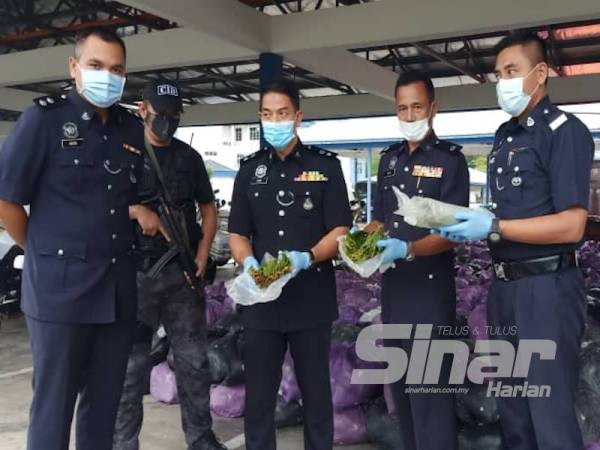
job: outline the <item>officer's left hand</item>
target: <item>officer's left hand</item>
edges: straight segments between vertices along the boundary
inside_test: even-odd
[[[458,224],[441,227],[438,233],[443,237],[452,241],[459,243],[471,240],[479,240],[487,238],[491,228],[493,217],[488,214],[475,211],[456,212],[455,219],[460,221]]]
[[[293,276],[297,275],[300,271],[309,268],[311,264],[310,254],[308,252],[288,251],[287,255],[291,262],[292,266],[292,272]]]
[[[388,238],[381,240],[377,241],[376,246],[380,249],[384,249],[382,256],[382,263],[387,264],[391,263],[398,259],[402,259],[406,258],[408,249],[408,244],[404,241],[398,239],[392,238]]]
[[[197,268],[196,277],[199,278],[203,278],[206,270],[207,265],[208,255],[202,255],[198,254],[195,259],[195,261]]]

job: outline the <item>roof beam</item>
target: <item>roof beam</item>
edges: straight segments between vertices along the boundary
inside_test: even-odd
[[[393,91],[397,76],[393,71],[370,62],[348,51],[341,49],[320,49],[316,50],[292,52],[283,54],[284,59],[298,66],[336,81],[346,84],[363,91],[369,92],[382,98],[391,100],[394,96]]]
[[[358,115],[371,116],[393,114],[394,104],[390,101],[370,94],[361,94],[357,95],[342,95],[302,99],[301,107],[306,120],[350,117]],[[195,105],[186,108],[181,121],[181,126],[206,125],[215,125],[241,123],[257,123],[259,106],[257,101],[209,105]]]
[[[183,66],[190,66],[252,59],[257,58],[258,53],[245,47],[227,42],[210,34],[183,28],[179,28],[131,36],[124,39],[128,50],[128,72],[135,72]],[[67,60],[73,53],[73,45],[65,45],[0,55],[0,86],[6,86],[45,82],[69,78]]]
[[[331,47],[349,49],[380,45],[415,42],[511,29],[595,19],[600,17],[600,11],[597,0],[579,0],[575,2],[553,2],[549,8],[547,0],[506,0],[502,2],[486,2],[483,19],[481,8],[474,7],[473,0],[433,0],[412,2],[393,0],[382,0],[344,8],[337,8],[271,17],[271,51],[278,53]]]
[[[371,94],[360,94],[358,95],[342,95],[302,99],[302,109],[307,120],[378,116],[395,114],[394,102]],[[213,105],[195,105],[186,108],[181,122],[181,126],[231,124],[236,123],[257,123],[258,102],[244,102]],[[498,109],[494,85],[490,83],[436,88],[436,98],[441,112],[492,109]],[[557,104],[600,102],[600,74],[573,77],[551,78],[549,82],[549,90],[552,100]]]
[[[481,11],[472,7],[472,0],[404,2],[396,0],[384,0],[357,5],[350,8],[336,8],[270,17],[242,4],[235,0],[173,0],[167,3],[162,0],[124,0],[128,4],[182,24],[186,27],[131,36],[125,39],[129,51],[128,70],[133,72],[243,60],[255,59],[260,51],[266,50],[281,54],[298,65],[335,80],[389,99],[393,73],[367,62],[352,58],[345,50],[367,46],[416,42],[516,28],[599,18],[600,12],[596,0],[583,0],[553,3],[552,8],[547,8],[547,0],[509,0],[487,4],[485,21],[481,21]],[[72,54],[73,47],[68,45],[0,55],[0,87],[67,79],[67,57]],[[311,58],[309,54],[337,48],[341,53],[324,53],[340,64],[345,70],[336,69],[329,58]]]
[[[166,2],[162,0],[122,0],[121,2],[177,23],[185,27],[213,35],[230,43],[245,47],[259,52],[268,50],[270,46],[269,38],[270,26],[269,17],[256,10],[241,3],[237,0],[204,0],[200,1],[184,0],[170,0]],[[205,44],[201,41],[196,41],[195,45],[201,46]],[[188,43],[188,49],[191,45],[195,43]]]
[[[465,67],[463,67],[455,63],[444,55],[439,53],[425,44],[416,42],[411,44],[412,45],[421,52],[434,58],[463,74],[468,76],[480,83],[485,83],[486,81],[485,77]]]
[[[4,88],[0,88],[0,105],[3,109],[13,111],[22,111],[32,104],[32,99],[44,95],[38,92],[27,91],[18,89]]]

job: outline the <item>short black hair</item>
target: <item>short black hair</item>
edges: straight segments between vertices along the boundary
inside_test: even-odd
[[[117,33],[112,30],[107,28],[96,27],[84,31],[76,37],[75,54],[75,58],[79,59],[81,55],[81,48],[85,43],[88,38],[92,36],[96,36],[105,42],[118,44],[121,48],[123,52],[125,59],[127,55],[126,48],[125,44],[123,40]]]
[[[260,108],[262,108],[262,100],[265,95],[269,93],[277,93],[285,95],[289,98],[294,107],[297,111],[300,110],[300,94],[295,82],[288,79],[282,78],[277,80],[272,81],[267,84],[261,89],[260,96]]]
[[[535,49],[538,59],[532,62],[537,65],[542,62],[548,64],[548,54],[546,42],[536,33],[523,31],[510,32],[511,33],[505,37],[496,45],[494,49],[496,56],[505,49],[519,45]]]
[[[399,87],[407,86],[407,85],[418,82],[423,83],[427,91],[428,97],[431,104],[435,99],[435,91],[431,77],[419,70],[410,70],[405,72],[401,73],[396,82],[394,93],[396,95]]]

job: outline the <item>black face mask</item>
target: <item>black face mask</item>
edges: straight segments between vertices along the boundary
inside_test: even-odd
[[[154,134],[161,140],[167,142],[171,140],[176,131],[179,126],[180,118],[172,117],[171,116],[148,113],[147,119],[147,123],[149,123]]]

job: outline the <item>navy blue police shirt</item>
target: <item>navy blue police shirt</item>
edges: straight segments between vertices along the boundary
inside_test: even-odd
[[[396,186],[409,197],[422,196],[462,206],[469,206],[469,174],[466,160],[461,151],[461,146],[438,138],[432,131],[411,154],[406,140],[394,145],[383,151],[379,165],[377,186],[375,197],[373,218],[385,224],[390,237],[408,241],[417,241],[429,235],[430,230],[412,226],[406,223],[403,217],[394,213],[399,208],[391,186]],[[454,251],[450,250],[444,253],[430,256],[421,256],[410,262],[396,260],[396,269],[390,269],[384,273],[384,278],[393,276],[398,271],[419,274],[431,273],[440,270],[453,270]]]
[[[40,98],[23,113],[0,151],[0,199],[30,207],[22,285],[22,308],[25,314],[38,320],[65,323],[109,323],[119,320],[135,319],[136,313],[136,275],[132,253],[134,245],[134,222],[129,219],[128,206],[138,203],[137,183],[142,167],[143,129],[141,122],[117,104],[110,108],[108,121],[103,124],[95,109],[73,89],[68,95]]]
[[[573,208],[588,208],[591,167],[594,155],[594,142],[589,130],[580,120],[571,114],[562,111],[552,104],[549,98],[545,97],[522,122],[512,119],[501,126],[496,133],[494,145],[488,159],[488,179],[491,195],[491,209],[500,219],[522,219],[558,213]],[[520,260],[552,255],[577,249],[580,244],[555,244],[541,245],[525,244],[504,240],[499,243],[490,245],[492,256],[499,260]]]
[[[279,251],[308,251],[333,229],[340,226],[349,227],[352,222],[346,186],[340,164],[334,153],[315,147],[306,147],[299,141],[294,150],[282,161],[272,149],[265,148],[245,158],[236,177],[229,220],[229,232],[250,238],[255,256],[260,263],[266,252],[276,257]],[[289,331],[303,329],[322,323],[334,321],[337,317],[336,286],[331,260],[314,264],[311,268],[302,271],[285,286],[280,297],[274,302],[241,307],[242,320],[245,326],[258,329]]]

